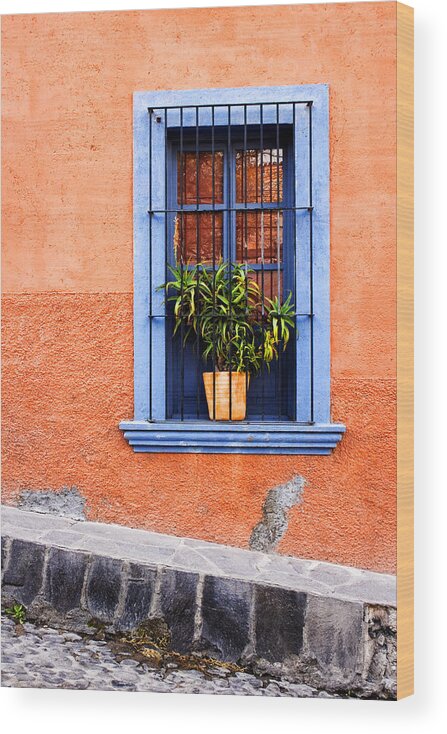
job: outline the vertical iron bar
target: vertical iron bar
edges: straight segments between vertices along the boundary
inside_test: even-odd
[[[216,420],[216,334],[215,330],[216,326],[215,322],[216,310],[216,265],[215,242],[215,116],[215,106],[211,106],[211,117],[212,121],[211,136],[212,162],[212,227],[213,273],[212,277],[213,289],[213,317],[212,321],[213,327],[213,401],[212,420]]]
[[[248,238],[247,215],[247,106],[245,103],[244,108],[244,134],[243,143],[244,147],[243,156],[243,166],[242,170],[243,178],[243,194],[241,184],[241,192],[244,203],[244,226],[243,230],[244,234],[244,238],[243,242],[244,248],[241,248],[241,254],[245,252],[245,262],[246,266],[245,270],[246,274],[246,314],[248,314]],[[248,405],[249,372],[246,363],[245,376],[245,385],[246,405]],[[241,259],[244,260],[244,255]]]
[[[260,192],[261,214],[261,317],[262,339],[262,345],[264,345],[265,333],[264,316],[265,318],[265,285],[264,262],[264,211],[263,207],[264,203],[264,174],[263,170],[264,164],[264,141],[263,118],[263,105],[261,102],[260,107],[260,162],[261,166],[260,175],[260,180],[261,188]],[[262,420],[264,420],[265,414],[265,372],[264,359],[261,362],[261,384],[262,398],[261,402]]]
[[[269,201],[272,205],[273,201],[273,149],[271,146],[269,153],[269,184],[270,192]],[[272,231],[273,231],[273,211],[271,208],[269,212],[270,222],[270,227],[269,231],[270,237],[270,264],[274,263],[273,262]],[[273,297],[273,281],[271,272],[270,275],[270,293]]]
[[[277,279],[278,303],[280,303],[281,297],[281,286],[280,281],[281,277],[280,273],[281,263],[280,234],[280,228],[279,224],[280,218],[280,171],[279,158],[280,152],[279,121],[279,105],[277,102],[276,107],[276,154],[277,158],[276,162],[277,188],[276,196],[277,200],[277,209],[276,214],[277,220],[276,225],[277,233]],[[278,364],[277,368],[278,380],[278,419],[281,420],[282,414],[282,384],[281,343],[278,347]],[[284,182],[283,184],[283,193],[284,191]],[[284,252],[284,244],[283,246],[283,254]]]
[[[183,259],[184,249],[186,246],[186,240],[184,228],[183,208],[184,204],[184,186],[186,194],[186,179],[184,170],[186,161],[184,160],[183,143],[183,108],[180,106],[180,165],[181,169],[180,206],[181,210],[180,215],[180,236],[179,240],[180,260],[181,282],[181,294],[182,314],[183,312],[183,270],[184,266]],[[184,330],[183,317],[181,318],[180,329],[180,337],[181,341],[180,348],[180,361],[181,383],[180,406],[180,417],[182,422],[184,418]]]
[[[232,309],[232,231],[231,210],[228,211],[228,240],[229,270],[228,279],[229,285],[229,319],[230,333],[229,356],[229,420],[232,421],[232,342],[233,332]],[[228,185],[231,192],[231,183],[232,179],[231,175],[232,163],[231,136],[231,105],[228,105],[227,143],[228,145]],[[232,203],[230,198],[230,207],[232,207]]]
[[[258,154],[255,141],[254,156],[255,154],[255,202],[259,204],[259,196],[258,192],[259,188],[258,159]],[[259,256],[258,257],[259,244],[258,221],[258,211],[256,208],[255,213],[255,231],[256,253],[256,264],[258,264]],[[258,281],[258,275],[257,277],[257,283]]]
[[[296,314],[297,310],[298,295],[296,291],[297,271],[297,232],[296,219],[297,213],[296,208],[297,204],[296,197],[296,189],[295,182],[297,173],[295,169],[296,131],[295,132],[296,120],[296,106],[293,102],[292,146],[293,156],[292,166],[293,178],[293,184],[292,188],[293,192],[293,241],[294,245],[293,260],[293,297],[295,313],[294,318],[295,329],[294,338],[294,352],[293,356],[295,365],[293,385],[294,397],[294,407],[293,418],[297,420],[297,400],[298,382],[299,376],[297,370],[297,340],[298,318]]]
[[[197,268],[196,291],[196,305],[197,327],[197,348],[196,379],[196,417],[199,418],[200,412],[200,384],[199,380],[200,374],[200,321],[199,288],[200,266],[200,257],[201,253],[200,246],[199,204],[199,199],[200,195],[199,188],[199,177],[200,173],[199,160],[199,109],[196,105],[195,112],[195,126],[196,170],[196,264]]]
[[[270,195],[269,201],[271,205],[274,203],[273,182],[273,173],[274,169],[273,158],[273,143],[271,141],[269,151],[269,173]],[[268,212],[270,221],[269,224],[269,238],[268,243],[270,255],[270,265],[273,265],[273,211],[270,207]],[[273,288],[274,274],[272,269],[269,269],[266,274],[268,293],[268,298],[273,298]],[[273,374],[276,394],[278,393],[278,368],[275,364],[275,369]],[[269,369],[268,375],[268,379],[271,383],[272,378],[272,374]],[[276,215],[277,211],[278,204],[276,204]]]
[[[166,283],[168,279],[167,277],[168,247],[168,164],[167,130],[168,126],[168,112],[166,106],[164,109],[164,145],[165,155],[164,178],[164,206],[165,210],[164,215],[164,240],[165,274],[164,282]],[[168,359],[167,348],[165,348],[165,418],[168,414],[168,394],[166,377],[168,373]],[[165,338],[168,332],[169,324],[169,317],[166,310],[165,313],[165,324],[164,322]]]
[[[280,152],[279,121],[279,105],[277,102],[276,109],[277,114],[276,129],[276,136],[277,158],[276,164],[277,172],[277,266],[278,288],[278,299],[281,299],[281,282],[280,271],[281,261],[280,238],[280,212],[281,214],[280,205],[280,165],[279,161]]]

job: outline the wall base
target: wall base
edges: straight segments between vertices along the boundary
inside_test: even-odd
[[[126,632],[159,621],[168,626],[171,648],[179,652],[196,652],[222,660],[250,665],[256,672],[279,673],[288,679],[333,692],[371,698],[396,699],[396,614],[394,577],[342,566],[263,553],[117,526],[79,521],[3,507],[2,566],[3,604],[17,602],[26,606],[28,618],[75,631],[89,632],[98,623],[108,633]]]

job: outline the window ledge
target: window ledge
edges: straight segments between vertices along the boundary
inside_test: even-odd
[[[213,453],[217,454],[230,453],[259,454],[312,454],[327,455],[331,453],[341,439],[346,429],[343,424],[330,423],[326,424],[301,424],[292,422],[270,423],[191,421],[186,422],[168,421],[151,422],[140,420],[124,420],[119,425],[125,438],[136,453]]]

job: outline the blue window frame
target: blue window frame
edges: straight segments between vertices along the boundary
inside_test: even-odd
[[[334,449],[346,428],[330,420],[329,214],[329,118],[327,85],[304,86],[176,91],[140,92],[134,94],[134,419],[120,422],[125,437],[136,452],[173,452],[327,454]],[[176,179],[179,145],[183,152],[198,146],[197,130],[225,128],[230,136],[225,140],[213,139],[213,149],[222,151],[224,159],[223,201],[214,205],[214,211],[222,210],[223,226],[222,247],[227,257],[235,257],[236,238],[234,231],[238,210],[255,209],[255,205],[245,203],[239,207],[235,193],[235,160],[241,145],[241,128],[251,131],[253,145],[259,144],[256,129],[281,128],[281,145],[284,169],[282,190],[283,224],[283,253],[272,266],[293,294],[297,314],[294,344],[281,368],[287,384],[285,411],[281,402],[279,414],[273,420],[266,409],[261,416],[253,408],[260,402],[255,388],[249,397],[247,420],[242,422],[218,422],[207,419],[203,394],[195,406],[184,406],[180,417],[175,384],[175,354],[163,293],[157,287],[166,280],[167,266],[173,256],[169,244],[173,242],[178,188]],[[185,355],[186,378],[196,395],[198,385],[194,357]],[[191,203],[191,211],[205,212],[208,207]]]

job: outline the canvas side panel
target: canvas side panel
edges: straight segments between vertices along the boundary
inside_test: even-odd
[[[398,348],[397,367],[398,388],[397,433],[398,461],[397,467],[398,481],[398,547],[397,551],[398,565],[398,699],[414,693],[414,634],[413,623],[414,609],[413,552],[414,548],[413,527],[414,516],[413,501],[413,297],[413,124],[414,109],[413,102],[413,54],[414,32],[413,9],[397,3],[397,250],[398,297],[397,310]]]

